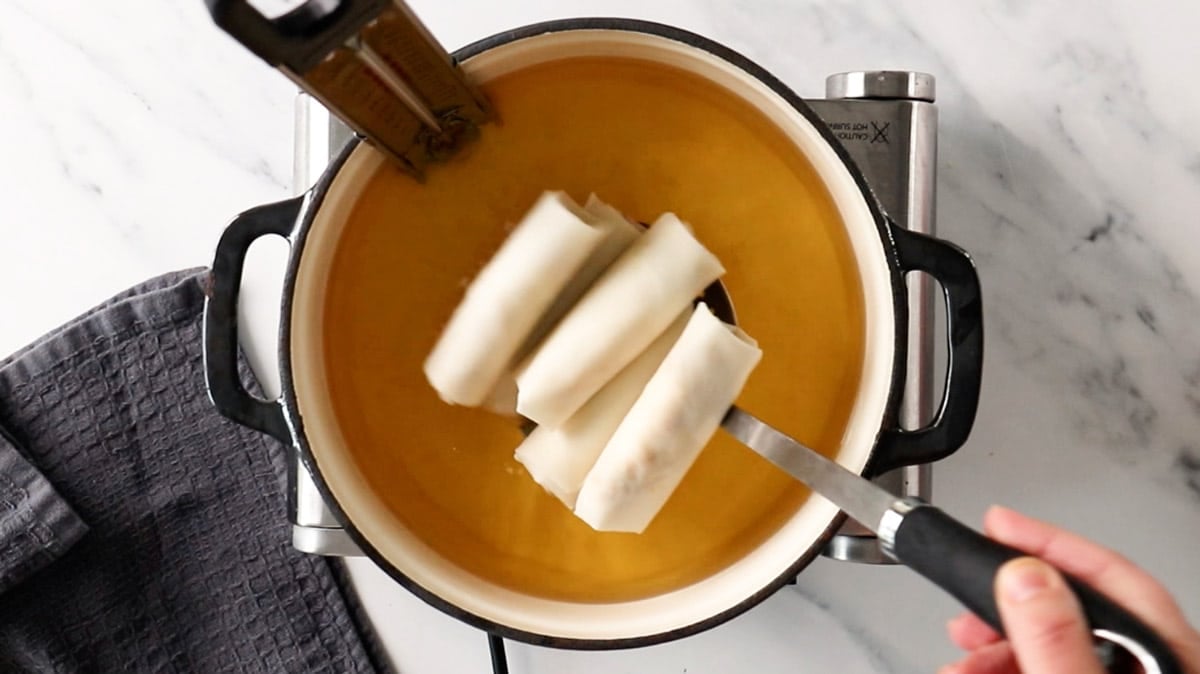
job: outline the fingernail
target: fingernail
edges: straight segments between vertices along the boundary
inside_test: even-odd
[[[948,630],[952,631],[959,627],[961,624],[967,620],[967,614],[960,614],[952,618],[947,621],[946,626]]]
[[[959,674],[963,671],[962,666],[956,663],[943,666],[939,669],[937,674]]]
[[[1014,602],[1024,602],[1030,600],[1049,587],[1052,580],[1050,569],[1043,563],[1035,559],[1029,558],[1020,558],[1005,564],[1001,569],[998,581],[1001,592],[1007,600]]]
[[[1015,511],[1003,505],[997,504],[992,504],[985,512],[985,517],[1006,516],[1018,513]]]

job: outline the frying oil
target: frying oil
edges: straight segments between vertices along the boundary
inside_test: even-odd
[[[501,120],[484,128],[481,139],[448,163],[432,167],[423,184],[387,166],[379,170],[366,187],[339,243],[326,299],[326,367],[338,424],[369,483],[398,518],[444,557],[476,575],[519,592],[569,601],[612,602],[651,596],[694,583],[730,565],[774,533],[809,495],[806,489],[719,431],[658,517],[642,535],[594,532],[532,480],[512,455],[522,438],[515,420],[444,404],[425,380],[421,367],[466,285],[544,189],[563,189],[581,203],[592,191],[631,217],[650,223],[665,210],[677,213],[729,270],[724,279],[741,324],[765,352],[738,403],[826,454],[835,453],[857,392],[864,337],[862,294],[847,239],[833,203],[808,161],[761,113],[699,77],[666,66],[631,59],[591,58],[553,62],[504,75],[483,87]]]

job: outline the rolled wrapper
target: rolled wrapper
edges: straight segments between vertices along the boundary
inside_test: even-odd
[[[597,530],[640,533],[649,525],[679,484],[715,431],[761,357],[761,350],[742,330],[719,321],[703,303],[698,305],[686,327],[615,432],[584,481],[575,506],[575,514]]]
[[[642,232],[642,228],[592,193],[582,209],[590,216],[592,225],[603,232],[602,239],[539,319],[515,355],[513,362],[523,360],[550,331],[603,272]],[[507,368],[500,376],[496,385],[483,402],[482,407],[494,413],[511,417],[517,417],[517,386],[514,373]]]
[[[546,192],[538,200],[472,282],[424,364],[427,379],[443,400],[453,404],[477,407],[488,398],[539,320],[604,238],[605,230],[592,224],[593,218],[562,192]]]
[[[601,275],[643,232],[642,227],[626,218],[621,212],[599,199],[595,194],[591,194],[583,208],[592,219],[594,226],[603,231],[603,238],[555,299],[535,326],[518,355],[519,360],[529,355],[554,327],[571,309]],[[516,414],[515,399],[511,413]]]
[[[691,312],[684,312],[647,348],[565,422],[557,427],[539,426],[519,445],[515,456],[540,485],[573,509],[580,489],[588,472],[687,324]]]
[[[517,371],[519,413],[541,425],[560,426],[666,329],[677,314],[686,308],[705,287],[725,272],[719,261],[693,237],[687,226],[671,213],[664,214],[608,268]]]

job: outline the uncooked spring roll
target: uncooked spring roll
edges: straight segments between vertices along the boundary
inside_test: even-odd
[[[488,398],[539,320],[604,238],[605,229],[592,225],[594,218],[561,192],[546,192],[538,200],[472,282],[424,364],[427,379],[443,400],[453,404],[477,407]]]
[[[626,218],[621,212],[599,199],[595,194],[591,194],[583,208],[592,219],[594,226],[603,231],[603,238],[555,299],[532,331],[518,357],[524,359],[536,346],[569,311],[602,274],[636,239],[643,232],[642,227]]]
[[[700,302],[681,335],[613,435],[585,479],[574,512],[596,530],[641,533],[667,501],[715,431],[761,357],[761,350],[742,330],[719,321],[704,304]]]
[[[594,224],[605,232],[604,238],[558,296],[534,332],[535,340],[540,341],[561,318],[567,314],[570,310],[602,274],[625,250],[629,248],[643,231],[642,227],[626,218],[621,212],[599,199],[595,194],[591,194],[583,208],[592,216]]]
[[[587,474],[612,436],[687,324],[691,312],[684,312],[644,351],[620,372],[563,424],[557,427],[539,426],[523,441],[516,451],[516,458],[542,487],[558,498],[569,508],[573,509],[580,489]]]
[[[526,357],[620,254],[625,251],[642,232],[642,227],[627,218],[616,209],[599,199],[595,194],[591,194],[583,208],[592,218],[592,224],[603,232],[602,239],[540,318],[514,357],[518,361]],[[517,416],[517,386],[514,372],[507,368],[483,404],[489,411],[506,416]]]
[[[641,353],[706,286],[725,272],[719,261],[693,237],[687,226],[671,213],[663,215],[618,258],[573,307],[517,371],[518,412],[542,425],[560,426],[615,375]]]

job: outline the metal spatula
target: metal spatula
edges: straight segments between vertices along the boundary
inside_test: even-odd
[[[1028,554],[998,543],[967,527],[935,507],[914,498],[901,499],[821,455],[737,407],[731,407],[721,425],[732,436],[798,480],[824,496],[878,536],[885,552],[955,597],[1002,634],[1003,628],[993,594],[994,577],[1003,563]],[[1097,642],[1097,653],[1111,673],[1183,674],[1183,669],[1161,637],[1132,615],[1084,583],[1068,576],[1067,580],[1080,601]]]

